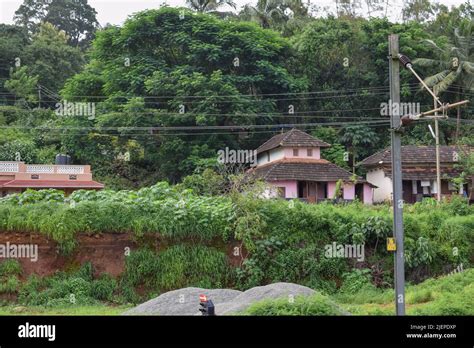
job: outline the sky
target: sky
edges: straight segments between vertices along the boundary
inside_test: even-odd
[[[174,7],[185,6],[185,0],[88,0],[89,4],[97,11],[97,18],[102,27],[108,23],[117,25],[121,25],[129,15],[142,10],[155,8],[159,8],[161,4],[166,4]],[[13,24],[13,19],[14,13],[24,0],[0,0],[0,23]],[[401,12],[403,0],[388,0],[390,6],[387,15],[392,21],[401,21]],[[335,0],[309,0],[311,4],[323,8],[327,8],[333,11],[335,10]],[[455,5],[459,5],[466,2],[466,0],[442,0],[442,3],[447,6]],[[257,0],[233,0],[237,5],[237,10],[248,3],[255,4]],[[363,6],[360,11],[364,14],[366,11]],[[379,0],[385,3],[387,0]],[[363,3],[365,0],[358,0]]]

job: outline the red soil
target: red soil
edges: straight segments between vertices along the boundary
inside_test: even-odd
[[[0,232],[0,244],[34,244],[38,244],[38,259],[35,263],[28,259],[19,258],[23,270],[21,278],[25,278],[32,274],[36,274],[40,276],[46,276],[54,273],[59,270],[64,271],[77,268],[88,261],[92,263],[95,272],[97,276],[103,273],[107,273],[115,277],[121,274],[124,269],[125,252],[126,248],[135,249],[136,245],[131,239],[129,234],[103,234],[91,236],[78,234],[76,237],[78,244],[73,254],[67,257],[59,254],[56,247],[56,243],[41,235],[37,234],[21,232]]]

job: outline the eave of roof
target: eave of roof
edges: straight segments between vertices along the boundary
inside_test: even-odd
[[[407,145],[401,147],[402,164],[406,165],[421,164],[434,164],[436,161],[436,146],[425,146]],[[391,165],[391,149],[387,148],[369,156],[357,164],[358,166],[371,167],[378,167],[385,164]],[[450,146],[444,145],[440,147],[440,162],[447,164],[454,164],[459,162],[455,160],[455,153],[461,154],[461,153],[466,151],[470,152],[474,151],[474,148],[459,146]]]
[[[268,181],[291,180],[318,181],[323,182],[343,180],[345,182],[353,181],[353,174],[350,172],[324,159],[315,160],[307,159],[288,159],[284,159],[272,162],[262,165],[250,170],[248,174],[253,174]],[[363,183],[367,181],[360,177],[356,177],[355,183]]]

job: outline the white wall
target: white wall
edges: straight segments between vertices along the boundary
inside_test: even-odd
[[[283,148],[280,147],[275,149],[270,150],[270,162],[281,159],[284,157],[284,152]],[[257,165],[261,165],[265,164],[269,162],[267,159],[267,150],[266,152],[259,154],[258,155]]]
[[[390,177],[386,177],[384,171],[381,169],[377,169],[375,170],[371,170],[367,173],[366,177],[368,182],[378,187],[374,189],[374,203],[382,202],[386,200],[391,200],[392,188],[392,181]]]

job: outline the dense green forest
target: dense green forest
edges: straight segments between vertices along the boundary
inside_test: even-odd
[[[282,129],[283,124],[312,124],[301,128],[334,145],[323,153],[326,158],[346,167],[390,144],[388,118],[380,115],[380,104],[388,101],[387,35],[399,33],[401,51],[415,61],[415,67],[431,87],[435,86],[443,101],[452,102],[472,98],[474,69],[472,26],[473,7],[469,3],[450,8],[425,2],[422,8],[408,4],[403,10],[404,22],[392,23],[386,18],[363,18],[355,15],[350,6],[342,6],[334,16],[311,11],[302,1],[258,1],[256,6],[246,6],[241,12],[220,12],[216,2],[190,1],[189,8],[173,8],[164,6],[134,14],[121,26],[99,26],[95,11],[85,0],[40,2],[25,0],[15,15],[15,25],[0,24],[0,160],[22,159],[28,163],[51,163],[58,152],[70,154],[75,164],[91,164],[96,178],[111,188],[140,188],[164,180],[175,184],[189,175],[217,169],[217,150],[227,147],[238,149],[253,149]],[[473,143],[472,104],[449,113],[450,119],[441,123],[441,144]],[[432,107],[432,100],[409,71],[402,70],[402,102],[419,102],[423,111]],[[405,144],[434,144],[425,122],[406,128],[403,138]],[[58,112],[69,101],[93,107],[93,114],[79,115]],[[350,152],[349,162],[344,162],[342,153]],[[213,126],[229,126],[216,130],[209,130]],[[71,11],[77,14],[73,21],[70,17]]]

